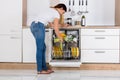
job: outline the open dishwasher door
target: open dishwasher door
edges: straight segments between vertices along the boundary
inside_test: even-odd
[[[52,42],[52,51],[50,56],[50,60],[49,64],[52,66],[59,67],[80,67],[81,61],[80,46],[80,29],[60,29],[60,33],[62,34],[60,34],[63,39],[63,42],[60,42],[60,41],[55,34],[55,32],[53,29]]]
[[[51,61],[49,64],[52,66],[57,67],[80,67],[81,63],[80,61],[72,61],[74,62],[70,61],[72,62],[66,61],[61,62],[63,61],[60,62],[60,61],[53,62],[55,61]]]

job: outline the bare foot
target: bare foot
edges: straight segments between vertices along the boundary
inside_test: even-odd
[[[47,72],[51,73],[55,72],[53,70],[49,69],[48,68]]]
[[[47,71],[42,70],[42,71],[37,72],[37,74],[51,74],[49,73],[51,72]]]

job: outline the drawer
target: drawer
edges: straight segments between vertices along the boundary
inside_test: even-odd
[[[81,36],[81,49],[106,49],[110,50],[110,49],[114,50],[115,48],[115,50],[118,49],[119,49],[119,36]]]
[[[119,63],[119,50],[81,50],[81,57],[82,63]]]
[[[119,29],[81,29],[81,35],[120,35],[119,33]]]

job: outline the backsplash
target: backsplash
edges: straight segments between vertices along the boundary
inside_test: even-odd
[[[75,2],[74,3],[74,7],[72,7],[73,3],[73,0],[62,0],[57,0],[61,3],[67,4],[66,5],[68,9],[67,11],[69,11],[69,7],[71,10],[74,10],[75,14],[74,16],[71,16],[71,12],[67,12],[64,16],[65,18],[72,17],[72,20],[75,21],[81,20],[81,15],[82,17],[81,13],[79,16],[78,12],[81,11],[87,12],[86,11],[89,13],[83,13],[84,16],[85,14],[86,20],[86,25],[91,26],[91,25],[96,26],[102,26],[100,25],[104,26],[113,25],[115,24],[115,0],[87,0],[88,1],[87,4],[87,8],[86,6],[81,7],[79,7],[79,0],[75,0],[74,0]],[[40,12],[42,11],[40,10],[47,10],[48,7],[50,7],[50,0],[41,0],[43,1],[37,0],[28,0],[27,18],[27,25],[29,26],[31,22],[31,21],[35,20],[35,16],[36,17],[39,15],[44,14]],[[84,5],[86,5],[86,0],[85,0],[84,1]],[[71,5],[69,6],[69,1],[71,1]],[[82,6],[82,2],[83,0],[80,0],[81,2],[81,6]],[[46,12],[47,14],[47,11]]]
[[[115,0],[65,0],[60,0],[60,4],[61,3],[67,4],[66,5],[68,9],[68,12],[70,7],[72,9],[70,10],[74,10],[75,14],[74,16],[71,16],[71,13],[69,12],[65,14],[65,18],[68,17],[72,17],[73,20],[73,21],[80,20],[81,20],[82,15],[85,15],[86,19],[86,25],[90,26],[92,25],[99,26],[103,25],[101,26],[115,25]],[[86,12],[88,13],[84,13],[79,15],[78,13],[79,11]],[[71,5],[71,6],[69,6],[69,1],[71,1]],[[73,5],[73,1],[74,1],[74,6],[72,6]],[[86,5],[86,1],[87,1],[87,7]],[[80,7],[79,5],[80,2]],[[82,6],[83,5],[85,6]]]

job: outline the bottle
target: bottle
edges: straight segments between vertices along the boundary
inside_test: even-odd
[[[85,26],[86,24],[86,20],[84,14],[81,19],[81,26]]]

